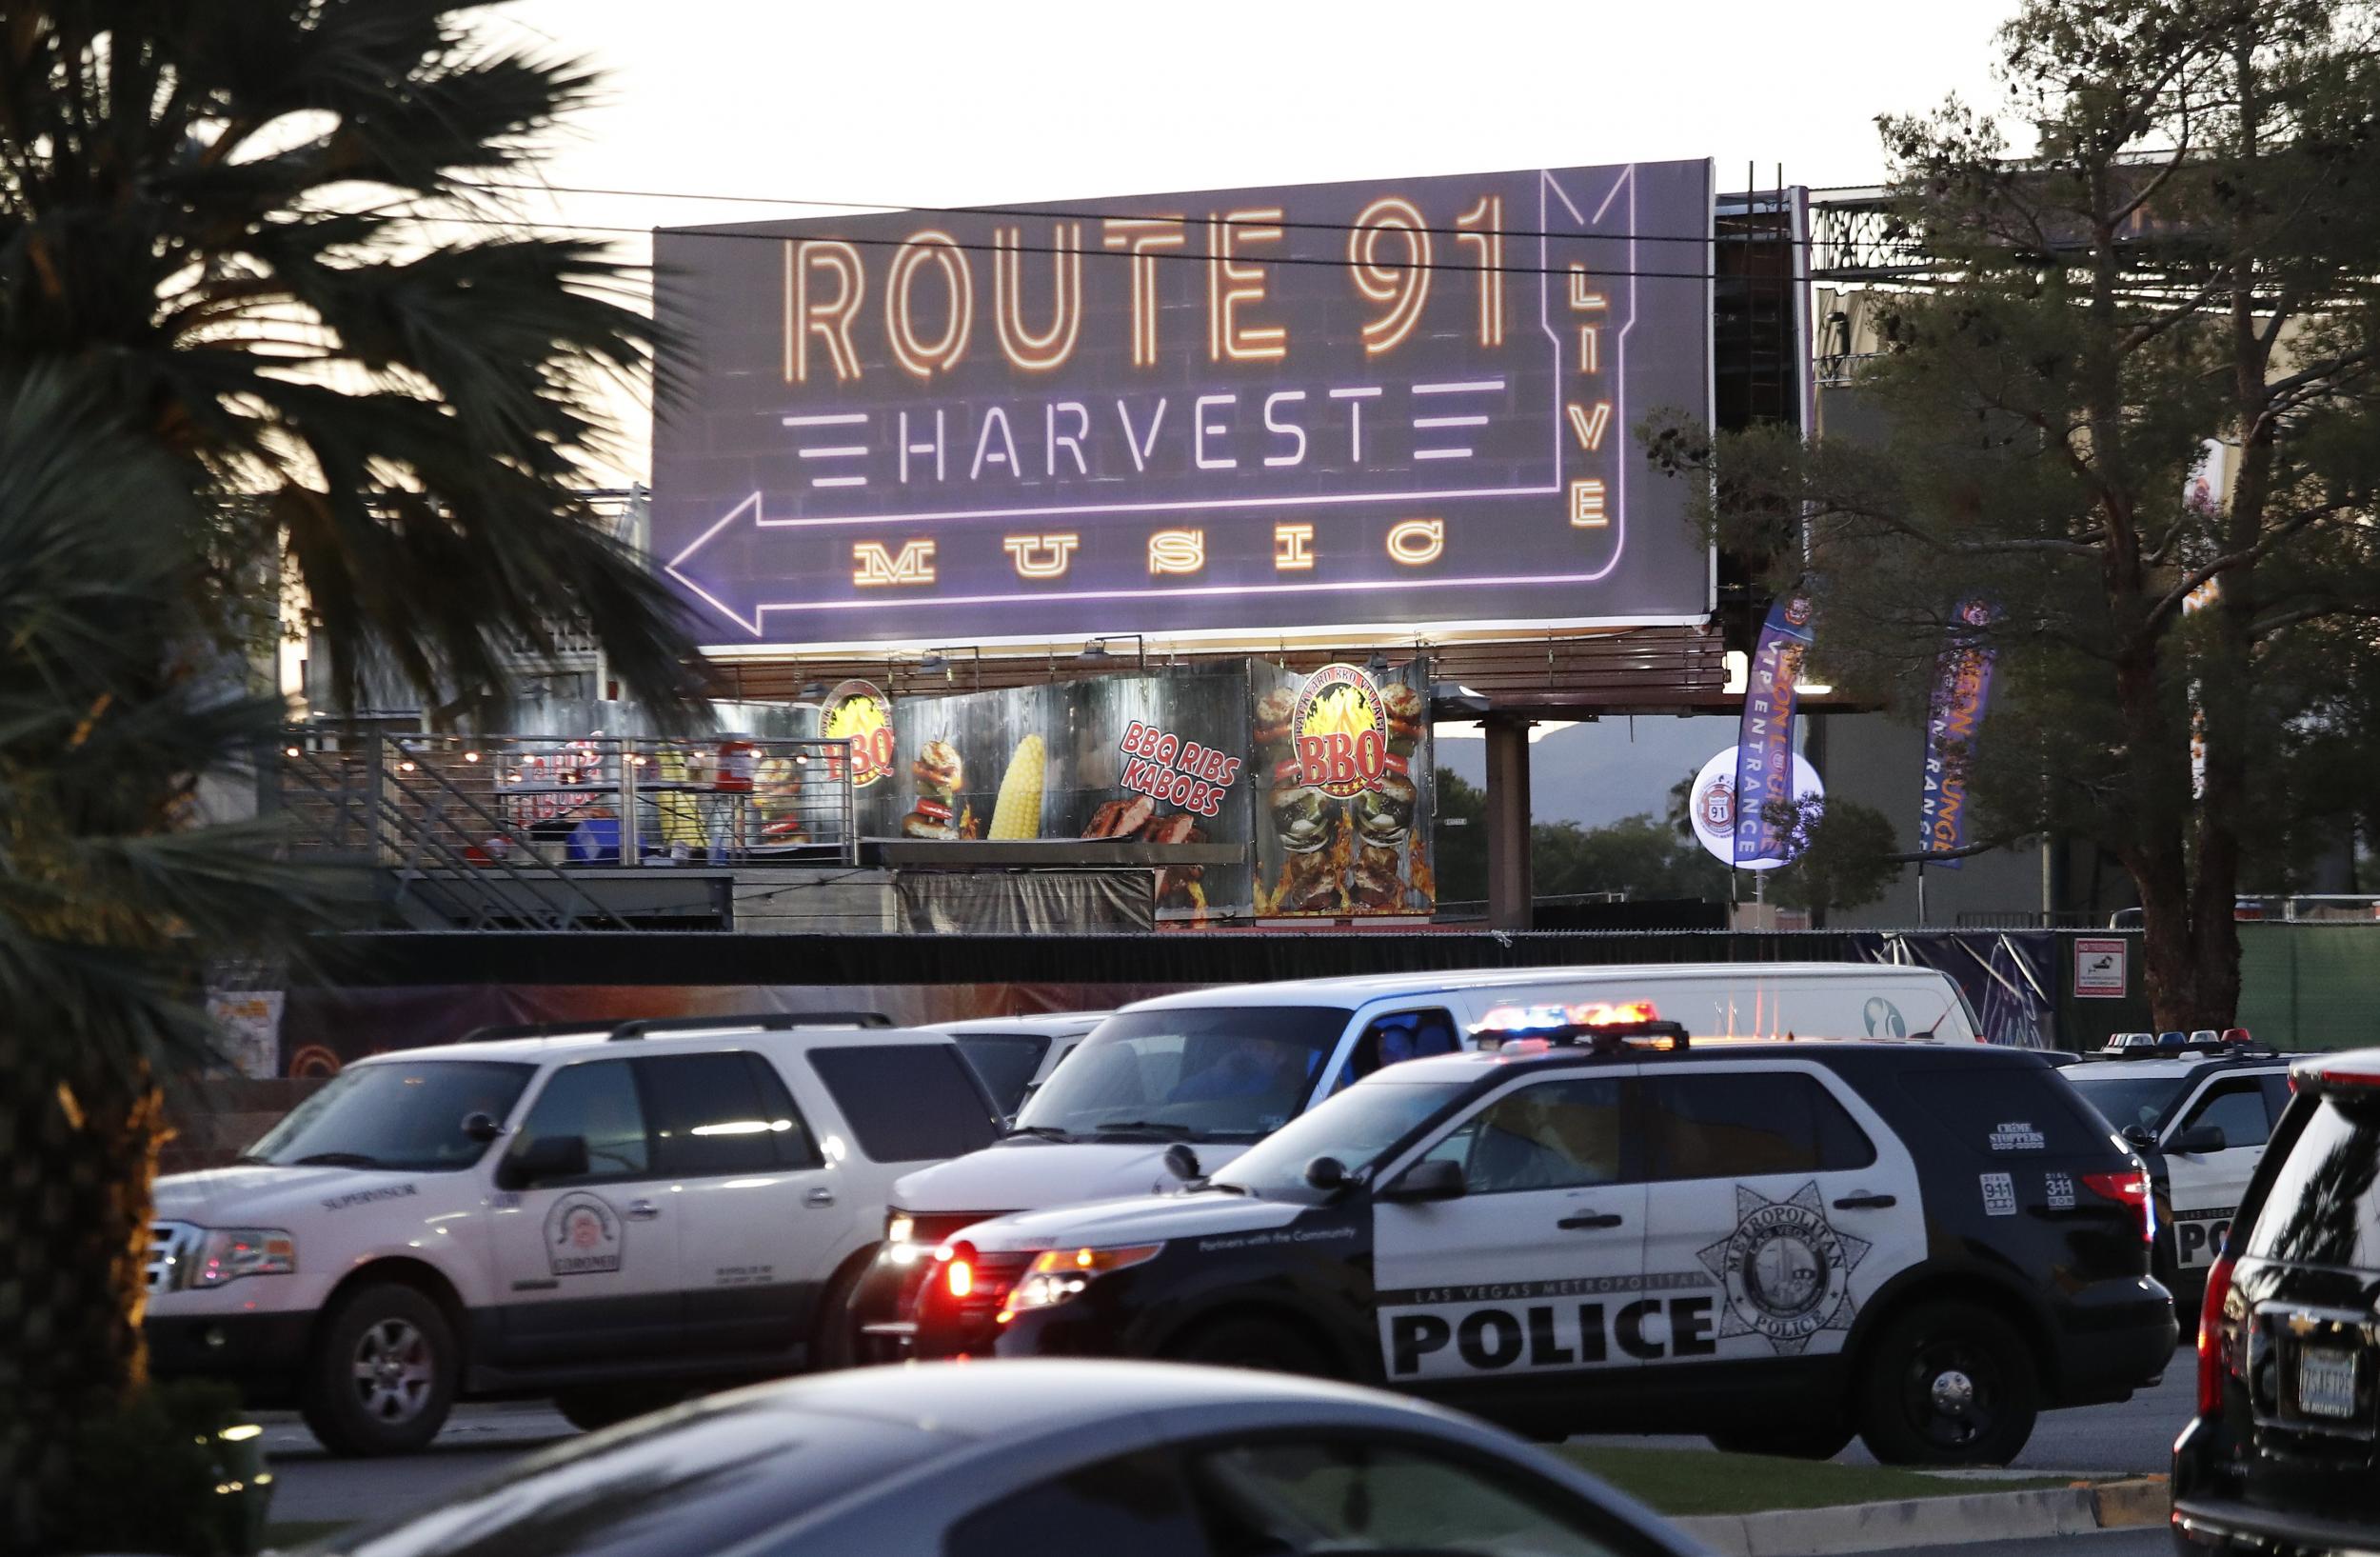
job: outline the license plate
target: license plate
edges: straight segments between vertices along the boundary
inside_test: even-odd
[[[2297,1397],[2300,1408],[2306,1415],[2335,1419],[2350,1418],[2355,1412],[2356,1378],[2355,1356],[2350,1352],[2311,1347],[2301,1350],[2298,1361]]]

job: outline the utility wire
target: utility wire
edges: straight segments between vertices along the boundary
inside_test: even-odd
[[[698,238],[780,243],[791,241],[791,234],[729,229],[663,230],[642,227],[407,212],[406,220],[538,231],[653,237],[659,231]],[[1172,250],[1064,249],[1033,245],[998,245],[955,240],[931,247],[978,253],[1084,255],[1125,260],[1147,257],[1204,265],[1215,262],[1217,255]],[[1466,275],[1492,273],[1531,276],[1566,276],[1570,268],[1383,260],[1362,261],[1367,268],[1382,270],[1443,271]],[[1580,269],[1594,279],[1673,279],[1686,281],[1743,280],[1780,286],[1794,285],[1794,278],[1728,274],[1710,269],[1672,270],[1597,267]],[[1351,262],[1341,258],[1233,252],[1228,258],[1232,264],[1344,268]],[[829,232],[801,234],[811,241],[835,241],[862,248],[902,248],[908,239],[874,238]],[[1564,235],[1579,240],[1625,241],[1593,233]]]
[[[1060,220],[1155,222],[1191,224],[1217,219],[1228,226],[1346,232],[1418,233],[1454,238],[1491,236],[1524,239],[1611,238],[1651,243],[1707,243],[1711,234],[1664,234],[1625,230],[1570,232],[1510,228],[1461,227],[1379,228],[1349,223],[1224,215],[1205,219],[1176,212],[1154,214],[998,206],[948,207],[906,206],[806,198],[694,193],[521,182],[465,181],[461,187],[487,190],[580,194],[605,197],[753,205],[823,207],[882,215],[1001,216]],[[1792,239],[1780,233],[1774,241],[1800,247],[1815,247],[1816,238]],[[1889,244],[1915,247],[1914,240],[1882,240]]]

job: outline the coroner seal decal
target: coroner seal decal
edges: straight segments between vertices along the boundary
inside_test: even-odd
[[[1737,1227],[1728,1237],[1698,1251],[1700,1262],[1724,1284],[1728,1301],[1719,1334],[1721,1339],[1756,1333],[1766,1338],[1778,1355],[1798,1355],[1820,1330],[1848,1329],[1854,1314],[1849,1277],[1870,1250],[1869,1243],[1834,1230],[1823,1213],[1821,1195],[1814,1179],[1785,1200],[1772,1200],[1748,1187],[1736,1187]]]

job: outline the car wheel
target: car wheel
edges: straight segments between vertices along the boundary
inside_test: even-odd
[[[1302,1332],[1281,1322],[1259,1316],[1226,1318],[1196,1328],[1168,1352],[1174,1359],[1186,1362],[1306,1375],[1333,1376],[1336,1371],[1322,1353]]]
[[[2038,1378],[2029,1347],[2008,1323],[1983,1309],[1959,1303],[1922,1304],[1888,1323],[1860,1367],[1859,1431],[1877,1460],[1890,1465],[2004,1465],[2020,1452],[2031,1434],[2038,1414]]]
[[[304,1421],[326,1448],[342,1455],[380,1455],[410,1452],[426,1447],[437,1434],[451,1409],[458,1378],[459,1348],[444,1313],[432,1299],[413,1288],[391,1283],[365,1287],[338,1306],[326,1323],[307,1369],[300,1401]]]
[[[868,1266],[861,1261],[836,1278],[824,1292],[814,1319],[808,1355],[809,1371],[838,1370],[851,1367],[867,1359],[861,1331],[862,1316],[854,1310],[853,1298]]]
[[[1850,1426],[1812,1423],[1788,1428],[1769,1427],[1714,1431],[1707,1435],[1714,1447],[1729,1452],[1813,1461],[1831,1460],[1848,1446],[1854,1435]]]
[[[683,1391],[661,1387],[591,1387],[562,1391],[553,1398],[556,1410],[574,1427],[584,1431],[596,1431],[670,1406],[684,1398]]]

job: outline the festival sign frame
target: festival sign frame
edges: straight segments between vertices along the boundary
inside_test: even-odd
[[[918,644],[1043,645],[1125,631],[1163,644],[1256,646],[1287,635],[1451,640],[1706,621],[1716,576],[1709,540],[1689,518],[1690,486],[1656,473],[1634,429],[1657,408],[1712,414],[1712,165],[1697,160],[1144,196],[968,211],[897,211],[655,232],[656,318],[665,341],[654,429],[651,551],[715,655],[858,651]]]

